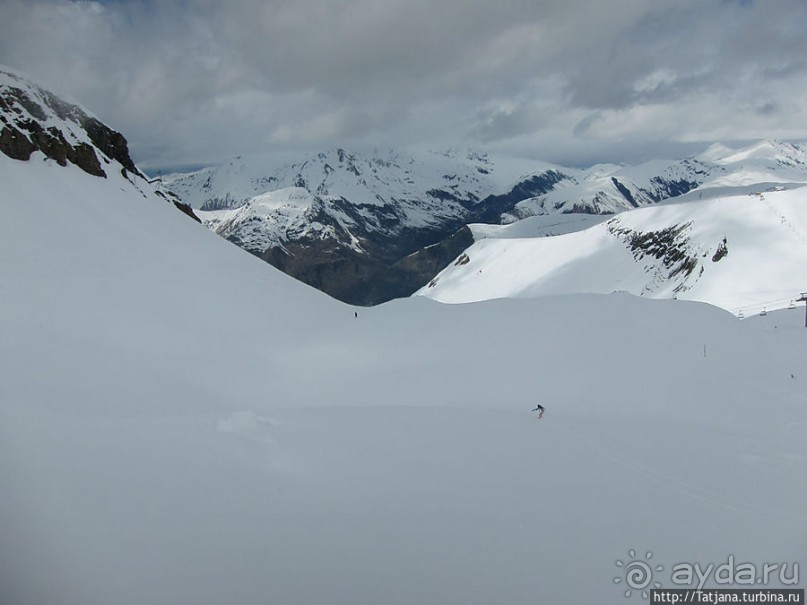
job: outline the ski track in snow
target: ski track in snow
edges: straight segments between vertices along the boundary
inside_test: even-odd
[[[792,234],[803,243],[807,243],[807,239],[799,229],[797,229],[784,213],[772,204],[768,199],[765,194],[760,193],[759,196],[760,201],[767,207],[776,218],[780,220],[781,224],[785,225]]]

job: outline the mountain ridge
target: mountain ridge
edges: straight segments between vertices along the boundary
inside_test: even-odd
[[[765,140],[748,148],[734,149],[717,143],[699,155],[675,160],[651,160],[635,165],[599,164],[586,169],[565,167],[544,162],[497,157],[477,151],[411,153],[390,149],[365,155],[339,148],[275,162],[268,156],[240,156],[224,164],[185,175],[167,175],[163,183],[188,201],[212,230],[273,265],[347,303],[371,305],[414,293],[452,260],[444,258],[449,251],[460,254],[459,243],[468,239],[458,235],[465,225],[479,223],[499,224],[515,222],[529,217],[574,214],[609,215],[670,201],[696,190],[761,182],[807,182],[807,152],[798,145]],[[442,243],[440,255],[435,256],[424,249]],[[404,260],[423,251],[428,261]],[[437,270],[433,275],[426,274],[426,267]]]
[[[663,204],[622,213],[593,225],[591,221],[578,221],[579,229],[556,226],[553,234],[535,218],[503,227],[472,225],[475,243],[462,254],[463,263],[453,262],[416,294],[445,302],[462,303],[502,297],[528,297],[582,292],[603,293],[621,291],[652,298],[678,298],[703,301],[743,315],[791,306],[805,286],[800,277],[807,258],[807,185],[776,186],[763,190],[752,186],[696,190],[677,203]]]
[[[110,161],[117,161],[123,169],[141,177],[145,176],[136,167],[129,153],[127,141],[121,133],[110,128],[80,106],[66,101],[12,69],[0,65],[0,150],[13,159],[28,160],[34,151],[39,151],[63,166],[70,162],[93,176],[107,176],[101,164],[108,165]]]
[[[348,303],[371,305],[412,293],[434,276],[423,273],[403,274],[392,271],[393,265],[422,249],[453,238],[466,224],[511,222],[533,215],[573,213],[609,214],[647,205],[693,190],[708,178],[711,167],[694,159],[649,162],[637,167],[599,165],[587,170],[567,168],[544,162],[496,157],[477,151],[411,154],[403,151],[388,150],[368,156],[338,148],[329,151],[302,155],[299,159],[272,166],[267,158],[240,156],[219,166],[183,175],[163,176],[163,184],[191,204],[209,227],[234,243],[296,277]],[[384,272],[397,274],[394,286],[380,287],[393,279]],[[308,191],[306,204],[299,203],[302,190]],[[402,263],[399,267],[422,265],[418,263]]]

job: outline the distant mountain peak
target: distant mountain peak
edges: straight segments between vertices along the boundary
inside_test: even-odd
[[[767,161],[773,165],[789,167],[802,167],[807,166],[807,150],[803,145],[774,139],[764,139],[742,147],[733,148],[721,143],[716,143],[712,145],[705,151],[697,156],[699,160],[724,166],[750,162],[758,163]]]

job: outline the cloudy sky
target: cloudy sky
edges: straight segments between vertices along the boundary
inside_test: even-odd
[[[803,0],[67,0],[0,0],[0,63],[24,71],[40,83],[77,101],[128,137],[135,159],[146,169],[210,163],[241,153],[337,147],[466,146],[577,164],[606,160],[631,161],[654,155],[676,155],[715,140],[727,142],[762,138],[807,139],[807,2]]]

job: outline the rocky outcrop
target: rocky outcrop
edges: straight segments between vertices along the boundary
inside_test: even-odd
[[[9,72],[0,71],[0,151],[13,159],[27,161],[36,150],[63,166],[72,163],[93,176],[107,177],[103,165],[118,161],[124,170],[141,176],[130,156],[127,142],[122,134],[111,129],[76,105],[71,104]]]
[[[32,120],[18,122],[19,129],[13,125],[5,124],[0,134],[0,150],[13,159],[23,160],[27,161],[33,152],[38,150],[61,165],[66,166],[68,162],[75,164],[91,175],[105,177],[106,175],[92,146],[86,143],[68,143],[63,133],[55,127],[43,128],[41,124]]]
[[[0,121],[5,122],[1,130],[0,128],[0,150],[12,159],[26,161],[37,148],[30,138],[15,128],[7,125],[3,116],[0,116]]]
[[[118,162],[127,170],[135,174],[140,174],[133,161],[130,156],[128,148],[128,142],[121,133],[111,129],[96,119],[90,116],[84,115],[81,120],[81,125],[86,131],[94,145],[110,158]]]
[[[191,207],[171,192],[163,188],[158,178],[150,182],[136,167],[130,155],[127,141],[121,133],[110,128],[75,104],[68,103],[17,74],[0,68],[0,151],[14,160],[28,161],[36,151],[62,166],[73,164],[92,176],[105,178],[119,174],[128,180],[146,196],[146,188],[188,216],[201,223]]]
[[[641,260],[647,256],[657,259],[666,270],[665,280],[671,280],[678,275],[684,280],[690,276],[698,266],[697,255],[691,244],[688,236],[692,223],[688,222],[674,225],[660,230],[643,232],[621,227],[619,219],[615,218],[607,223],[607,228],[611,234],[621,239],[633,254],[635,260]]]

